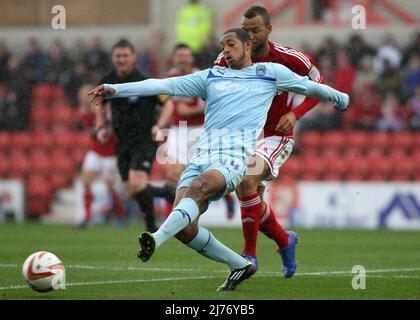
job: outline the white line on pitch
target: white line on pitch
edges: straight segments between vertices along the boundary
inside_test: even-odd
[[[137,283],[150,282],[173,281],[196,280],[212,279],[219,278],[215,276],[198,276],[194,277],[181,277],[167,278],[145,279],[123,280],[96,281],[90,282],[84,282],[66,283],[66,286],[78,286],[101,285],[114,284]],[[27,286],[21,285],[16,285],[14,286],[10,286],[0,287],[0,291],[5,290],[17,289],[28,288]]]
[[[154,268],[132,267],[114,267],[87,265],[69,265],[65,268],[74,269],[103,270],[118,271],[157,271],[190,272],[197,272],[197,269],[187,268]],[[346,271],[332,271],[310,272],[299,272],[294,275],[296,276],[306,276],[339,275],[348,275],[352,272],[348,270]],[[366,273],[382,273],[405,272],[413,272],[420,271],[420,267],[415,268],[402,268],[380,269],[366,269]],[[258,274],[271,275],[282,275],[282,272],[274,272],[264,271],[262,272],[258,272]],[[15,268],[19,266],[16,264],[0,264],[0,268]],[[225,270],[214,270],[210,272],[224,273],[227,271]]]

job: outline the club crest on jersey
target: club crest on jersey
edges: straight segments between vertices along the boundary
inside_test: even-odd
[[[266,73],[266,67],[263,65],[258,65],[256,69],[256,75],[261,77],[265,75]]]

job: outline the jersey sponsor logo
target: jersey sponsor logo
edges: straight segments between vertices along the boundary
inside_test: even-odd
[[[260,77],[264,76],[266,73],[266,67],[263,65],[258,65],[256,68],[256,75]]]

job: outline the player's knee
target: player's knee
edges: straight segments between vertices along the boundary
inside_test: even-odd
[[[243,197],[254,194],[258,192],[259,181],[256,181],[253,177],[247,176],[246,176],[244,180],[240,183],[236,190],[238,197]]]
[[[201,202],[208,198],[210,191],[210,183],[207,178],[203,177],[200,177],[192,181],[187,191],[186,196],[191,198],[197,201],[197,202]]]
[[[130,197],[136,194],[145,190],[147,186],[147,181],[130,181],[128,184],[127,190],[128,194]]]

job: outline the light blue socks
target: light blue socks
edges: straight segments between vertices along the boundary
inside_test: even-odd
[[[179,203],[174,209],[159,229],[153,234],[155,238],[156,242],[156,248],[157,248],[180,231],[183,229],[197,218],[199,214],[199,209],[196,202],[190,198],[183,198]]]
[[[195,238],[186,245],[195,250],[201,254],[215,261],[225,263],[232,269],[238,269],[243,268],[250,262],[244,258],[224,245],[215,238],[212,233],[203,227],[199,226],[199,230]]]

